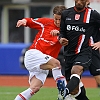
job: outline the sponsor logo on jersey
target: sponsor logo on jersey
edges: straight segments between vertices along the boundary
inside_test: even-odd
[[[80,18],[80,14],[76,14],[75,16],[75,20],[79,20]]]
[[[49,58],[49,56],[46,56],[45,59],[48,60]]]
[[[79,26],[75,26],[67,25],[67,29],[68,31],[73,30],[83,32],[85,32],[85,30],[82,26],[81,29]]]

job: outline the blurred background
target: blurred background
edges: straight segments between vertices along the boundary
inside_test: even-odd
[[[24,68],[23,61],[23,57],[25,52],[30,45],[34,39],[35,36],[37,32],[37,30],[32,29],[23,27],[17,28],[16,29],[16,24],[18,20],[23,18],[26,17],[38,18],[39,17],[47,17],[52,18],[53,14],[52,13],[52,9],[57,5],[65,5],[66,7],[70,7],[74,5],[74,0],[0,0],[0,77],[3,75],[28,75],[28,71]],[[99,13],[100,11],[99,7],[100,5],[100,0],[91,0],[90,8],[91,7],[97,10]],[[58,58],[61,62],[62,66],[64,66],[63,58],[63,52],[62,48],[60,53],[58,57]],[[87,71],[83,73],[83,77],[86,76],[91,77],[89,71]],[[52,77],[52,76],[51,72],[48,76],[48,77]],[[62,71],[64,75],[64,67],[63,67]]]

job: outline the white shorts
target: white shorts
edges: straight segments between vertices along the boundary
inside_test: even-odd
[[[38,79],[42,81],[43,85],[49,72],[49,70],[44,70],[40,69],[40,65],[47,63],[52,57],[48,55],[44,54],[40,51],[35,49],[31,49],[27,51],[26,50],[24,61],[25,66],[29,72],[30,76],[29,77],[29,81],[30,83],[30,79],[34,76]]]

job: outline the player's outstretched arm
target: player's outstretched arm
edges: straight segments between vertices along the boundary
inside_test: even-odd
[[[25,19],[21,19],[23,20],[18,20],[18,23],[17,21],[16,27],[25,26],[26,26],[27,20]]]

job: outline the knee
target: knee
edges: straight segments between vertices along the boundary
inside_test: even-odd
[[[47,63],[50,64],[52,67],[52,69],[57,67],[61,67],[60,62],[60,61],[54,58],[53,58]]]
[[[76,74],[81,75],[83,71],[83,67],[78,65],[74,65],[76,66],[73,66],[71,70],[71,74]]]
[[[54,68],[59,67],[60,67],[60,62],[56,59],[55,59],[53,64]]]

